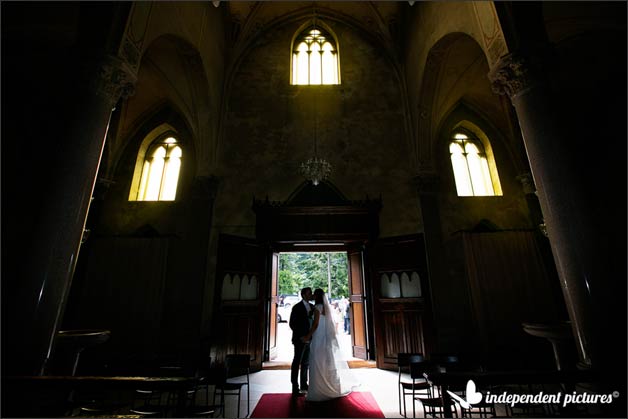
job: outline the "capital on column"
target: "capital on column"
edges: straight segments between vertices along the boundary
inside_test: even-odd
[[[555,58],[555,52],[551,44],[543,44],[528,50],[530,52],[518,52],[510,53],[500,58],[488,74],[488,77],[491,82],[493,91],[498,94],[502,95],[506,94],[512,99],[526,93],[530,90],[543,84],[545,80],[547,70]]]
[[[137,76],[132,70],[130,65],[123,60],[115,56],[107,55],[102,58],[91,62],[93,70],[86,72],[89,74],[95,71],[95,77],[89,79],[89,84],[90,90],[103,99],[112,107],[117,103],[120,98],[125,98],[134,94]]]
[[[438,194],[440,187],[440,176],[435,172],[429,172],[421,172],[412,179],[413,184],[416,188],[419,194]]]

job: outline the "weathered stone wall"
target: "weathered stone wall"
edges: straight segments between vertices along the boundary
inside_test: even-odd
[[[399,82],[393,68],[376,46],[368,42],[352,29],[338,23],[330,25],[339,39],[341,84],[332,86],[290,86],[290,42],[301,21],[268,31],[247,53],[236,73],[229,92],[225,134],[221,147],[220,174],[223,180],[216,207],[216,231],[254,235],[255,217],[250,205],[254,197],[268,197],[272,200],[285,200],[303,180],[298,171],[300,163],[312,156],[315,130],[318,141],[318,153],[333,165],[331,180],[349,200],[382,195],[383,205],[380,220],[381,236],[415,233],[421,228],[415,194],[410,184],[411,174],[405,137]]]

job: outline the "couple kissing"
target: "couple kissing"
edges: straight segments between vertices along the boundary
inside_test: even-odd
[[[293,332],[292,341],[294,348],[294,356],[291,367],[292,396],[298,396],[305,395],[307,401],[322,401],[345,396],[351,392],[351,388],[348,383],[348,379],[341,380],[340,373],[345,373],[343,378],[347,377],[348,367],[347,362],[342,360],[331,308],[323,289],[316,289],[313,294],[310,286],[301,290],[302,300],[293,306],[290,317],[289,325]],[[313,297],[315,305],[310,303]]]

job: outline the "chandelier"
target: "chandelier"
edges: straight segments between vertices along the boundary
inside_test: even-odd
[[[314,155],[300,165],[300,173],[306,180],[311,181],[314,186],[318,185],[322,181],[329,177],[332,171],[332,167],[329,162],[322,158],[318,157],[317,150],[317,122],[316,97],[314,103],[315,114],[314,129]]]
[[[315,155],[314,157],[309,159],[305,162],[301,163],[300,170],[301,174],[314,185],[318,185],[321,181],[326,179],[331,173],[332,168],[331,164],[324,159],[323,158],[319,158]]]

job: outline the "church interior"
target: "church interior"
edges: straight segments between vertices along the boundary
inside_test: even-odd
[[[59,417],[52,384],[76,385],[80,377],[117,377],[144,376],[157,364],[175,363],[198,373],[200,366],[223,365],[230,355],[249,355],[251,372],[263,370],[277,350],[278,260],[281,252],[347,252],[353,356],[384,370],[397,371],[399,354],[452,354],[487,371],[555,371],[593,376],[579,391],[620,394],[597,413],[603,416],[626,416],[626,61],[626,3],[589,1],[488,2],[414,1],[214,1],[94,2],[2,2],[2,416]]]

